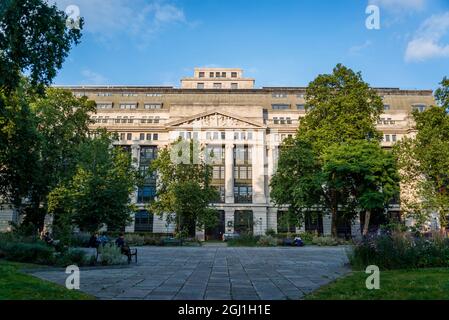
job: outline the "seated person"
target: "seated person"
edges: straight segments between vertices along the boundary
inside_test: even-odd
[[[304,246],[304,243],[302,239],[298,236],[296,237],[295,237],[294,241],[294,245],[300,247]]]
[[[49,232],[47,232],[49,231],[45,232],[43,239],[46,243],[48,245],[56,247],[60,242],[59,240],[54,240],[51,236]]]
[[[98,240],[100,244],[101,245],[103,246],[109,242],[109,239],[105,233],[103,233],[98,239]]]
[[[122,234],[121,232],[118,238],[117,238],[115,242],[117,246],[121,249],[121,253],[130,257],[131,251],[129,247],[126,243],[123,232]]]

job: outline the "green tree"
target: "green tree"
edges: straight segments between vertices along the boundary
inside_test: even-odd
[[[157,172],[158,176],[158,188],[155,201],[150,204],[150,210],[161,216],[167,214],[167,223],[175,223],[177,232],[181,234],[188,234],[194,237],[196,228],[213,227],[216,223],[216,210],[210,207],[211,202],[218,198],[218,193],[215,188],[210,185],[212,172],[211,166],[205,163],[204,159],[199,156],[199,151],[200,147],[193,141],[188,142],[180,140],[159,152],[158,157],[152,164],[152,170]]]
[[[282,178],[276,179],[272,182],[272,187],[277,190],[272,195],[273,200],[279,205],[288,205],[293,203],[294,210],[302,212],[299,206],[305,204],[307,209],[312,203],[331,213],[331,227],[332,235],[336,238],[339,207],[348,205],[350,195],[349,191],[333,182],[337,177],[325,175],[322,169],[326,161],[324,157],[329,147],[355,140],[370,140],[379,142],[380,134],[376,129],[375,124],[383,110],[383,103],[376,91],[363,81],[361,74],[339,64],[334,69],[332,74],[319,75],[315,80],[310,83],[306,91],[306,116],[302,118],[295,139],[307,144],[311,154],[307,157],[313,159],[314,169],[310,171],[310,164],[307,160],[294,162],[296,152],[301,160],[303,156],[299,148],[294,148],[290,151],[280,152],[279,166],[280,176],[284,176],[293,170],[299,172],[311,172],[305,184],[299,175],[292,175],[285,186]],[[293,186],[289,190],[300,190],[299,198],[295,193],[285,191],[286,195],[281,195],[281,187]]]
[[[69,91],[61,89],[50,88],[46,90],[45,96],[40,96],[30,105],[37,119],[37,129],[39,144],[39,159],[34,165],[36,169],[31,186],[30,199],[30,205],[26,214],[24,224],[30,224],[42,228],[47,208],[47,196],[52,189],[72,177],[75,173],[81,144],[87,142],[89,133],[90,113],[96,112],[95,103],[85,97],[77,98]]]
[[[20,210],[22,205],[23,199],[29,196],[31,186],[38,172],[37,166],[39,155],[39,136],[36,129],[38,120],[35,114],[29,108],[30,100],[33,97],[27,93],[27,85],[26,81],[22,81],[20,85],[14,91],[7,94],[4,90],[0,90],[0,195],[0,200],[11,203]]]
[[[285,140],[280,149],[280,153],[277,170],[272,177],[270,185],[271,195],[272,201],[278,206],[288,205],[288,213],[287,215],[289,223],[296,220],[295,226],[300,226],[304,223],[305,215],[312,208],[320,203],[321,195],[322,177],[320,164],[311,144],[298,138],[290,138]]]
[[[76,168],[76,172],[72,179],[56,188],[49,195],[49,211],[59,217],[55,216],[55,221],[71,221],[81,229],[91,232],[97,232],[104,224],[111,230],[116,230],[125,227],[131,220],[131,215],[135,210],[134,206],[131,201],[131,196],[141,182],[142,178],[132,161],[130,154],[119,148],[112,147],[112,139],[109,133],[101,132],[99,136],[80,144],[79,160]]]
[[[45,86],[49,85],[67,56],[73,44],[78,44],[80,39],[84,20],[80,19],[79,28],[70,28],[66,27],[67,16],[64,12],[57,9],[56,5],[50,6],[45,0],[1,0],[0,5],[0,88],[7,89],[14,89],[19,83],[22,72],[28,71],[32,86],[41,89]]]
[[[416,189],[415,196],[410,198],[407,212],[422,222],[428,220],[429,213],[433,211],[439,212],[440,216],[440,221],[443,226],[447,225],[446,217],[449,215],[449,114],[447,113],[449,105],[449,80],[444,78],[439,89],[434,93],[438,104],[437,106],[432,106],[423,112],[416,110],[412,113],[415,121],[417,133],[415,139],[405,139],[399,143],[396,148],[396,152],[399,162],[403,183],[409,183],[414,180],[416,181],[414,185]]]
[[[399,191],[399,175],[396,166],[396,161],[392,153],[382,149],[379,143],[362,140],[357,141],[352,141],[342,144],[336,144],[330,147],[324,157],[324,162],[323,171],[325,175],[325,180],[332,184],[330,187],[339,190],[346,190],[347,196],[347,218],[353,218],[355,213],[360,209],[364,214],[364,222],[363,235],[367,236],[371,215],[375,212],[381,212],[388,205],[391,200]]]

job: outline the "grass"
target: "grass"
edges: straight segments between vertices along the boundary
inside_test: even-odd
[[[449,269],[435,268],[429,268],[425,269],[380,271],[380,290],[368,290],[365,285],[366,279],[369,275],[364,272],[353,272],[349,275],[321,288],[307,296],[305,300],[449,300]]]
[[[34,268],[41,268],[43,267],[29,264],[16,263],[0,260],[0,300],[91,300],[95,297],[76,291],[72,291],[53,283],[39,279],[30,275],[25,274],[20,270]]]

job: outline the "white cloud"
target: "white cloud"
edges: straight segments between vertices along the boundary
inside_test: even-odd
[[[420,11],[424,9],[428,1],[429,0],[369,0],[369,4],[377,5],[382,8],[391,12],[395,12],[397,13],[405,11]]]
[[[449,32],[449,11],[442,14],[432,16],[424,21],[413,37],[413,39],[408,43],[405,55],[405,59],[407,62],[422,61],[433,58],[449,57],[449,44],[445,44],[441,43],[441,39]]]
[[[107,82],[107,78],[100,74],[92,71],[88,69],[84,69],[81,73],[83,75],[84,79],[83,78],[83,83],[93,85],[99,85],[104,84]]]
[[[368,48],[372,45],[372,42],[369,40],[368,40],[363,43],[364,44],[356,45],[354,46],[349,49],[349,53],[353,55],[357,55],[358,54],[362,51]]]
[[[154,0],[150,1],[142,0],[61,0],[47,0],[51,3],[56,3],[61,10],[65,10],[70,5],[76,5],[80,10],[80,14],[84,19],[84,31],[108,38],[119,35],[125,35],[140,38],[144,38],[155,33],[165,26],[175,23],[187,23],[186,18],[183,10],[180,8],[163,0]]]

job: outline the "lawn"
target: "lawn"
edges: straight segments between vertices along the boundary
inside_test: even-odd
[[[19,271],[22,269],[31,268],[39,268],[39,266],[9,262],[0,260],[0,300],[86,300],[95,299],[92,296],[76,291],[69,290],[64,287],[45,281]]]
[[[408,270],[399,270],[381,271],[380,276],[380,290],[368,290],[365,286],[365,280],[369,275],[362,272],[353,272],[349,275],[319,289],[306,297],[307,300],[449,300],[449,269],[438,269],[428,268],[430,269]]]

